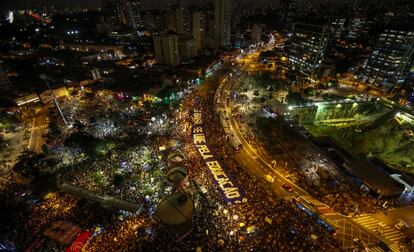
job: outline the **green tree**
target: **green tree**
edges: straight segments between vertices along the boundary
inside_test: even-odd
[[[303,104],[305,101],[302,97],[301,93],[296,92],[293,92],[289,93],[286,97],[286,99],[289,104],[296,105]]]
[[[113,181],[112,181],[114,185],[114,186],[118,187],[121,186],[125,179],[123,175],[118,173],[115,173],[113,177]]]
[[[24,176],[33,179],[37,178],[44,174],[44,170],[41,169],[46,165],[46,160],[44,155],[42,154],[38,154],[30,150],[26,150],[21,153],[17,159],[16,166],[15,164],[14,170],[22,174]]]
[[[48,154],[49,156],[50,151],[48,145],[47,144],[43,144],[42,147],[43,154],[47,156]]]

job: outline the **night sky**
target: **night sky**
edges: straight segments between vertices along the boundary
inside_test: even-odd
[[[57,4],[62,4],[72,6],[78,5],[84,7],[97,7],[101,6],[101,0],[0,0],[2,9],[3,12],[5,8],[31,8],[31,7],[48,5]],[[178,0],[141,0],[142,5],[155,5],[163,3],[163,4],[176,1],[178,2]],[[237,2],[244,2],[242,3],[250,2],[261,3],[259,4],[267,3],[272,1],[274,2],[278,2],[278,0],[237,0]],[[185,3],[190,3],[201,4],[211,0],[184,0]]]

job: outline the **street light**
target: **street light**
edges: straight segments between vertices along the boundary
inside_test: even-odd
[[[40,76],[39,74],[39,78],[45,81],[46,84],[53,97],[54,102],[61,116],[63,121],[64,121],[65,125],[69,125],[68,124],[59,105],[59,104],[53,91],[54,90],[51,90],[48,80],[48,78],[45,74],[41,74]]]

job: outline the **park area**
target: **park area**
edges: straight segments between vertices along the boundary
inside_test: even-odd
[[[358,119],[355,123],[344,123],[335,125],[326,123],[324,124],[316,122],[308,124],[303,123],[305,128],[315,137],[327,136],[334,140],[337,144],[355,157],[364,157],[372,159],[375,158],[380,160],[388,166],[393,169],[411,173],[414,173],[414,153],[413,148],[414,140],[413,133],[414,127],[413,120],[410,115],[394,110],[389,110],[385,111],[362,111],[354,116]],[[331,119],[340,119],[335,117],[335,107],[331,107],[331,114]]]

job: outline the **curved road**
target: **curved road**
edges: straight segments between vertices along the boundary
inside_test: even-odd
[[[263,179],[263,182],[268,184],[268,188],[272,190],[279,196],[288,199],[294,198],[318,215],[325,221],[335,227],[336,231],[336,238],[341,242],[343,250],[350,250],[356,246],[352,239],[357,238],[362,241],[369,247],[368,251],[384,251],[375,244],[380,240],[386,243],[391,251],[401,251],[399,247],[394,243],[382,237],[368,229],[368,230],[348,217],[342,215],[336,212],[323,203],[315,199],[308,193],[286,178],[278,171],[276,167],[265,160],[257,152],[244,137],[240,130],[238,123],[233,117],[232,112],[229,95],[238,85],[238,80],[242,73],[238,71],[228,81],[224,81],[217,90],[216,97],[216,108],[222,117],[226,118],[234,134],[242,144],[243,148],[235,156],[253,175],[262,179],[264,175],[269,174],[274,177],[274,183],[268,183]],[[291,192],[285,190],[282,186],[286,184],[292,188]]]

